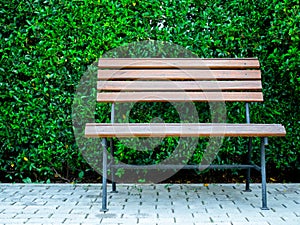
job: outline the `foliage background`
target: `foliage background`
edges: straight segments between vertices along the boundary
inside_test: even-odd
[[[73,181],[80,181],[91,169],[82,156],[76,145],[72,128],[71,108],[76,87],[87,67],[109,50],[133,42],[152,39],[174,43],[184,47],[201,57],[258,57],[261,63],[265,103],[251,105],[252,122],[273,123],[281,123],[286,126],[287,134],[286,138],[271,139],[267,158],[269,170],[273,174],[278,174],[280,179],[284,180],[287,174],[300,174],[300,119],[299,115],[300,71],[300,8],[297,0],[269,0],[261,1],[233,0],[229,1],[219,0],[173,0],[146,1],[136,0],[84,0],[80,1],[48,0],[32,0],[16,1],[1,0],[0,5],[0,119],[0,181],[47,182],[54,182],[58,180]],[[245,142],[239,139],[227,139],[215,163],[231,162],[242,158],[246,152],[240,148]],[[231,122],[244,121],[244,109],[237,104],[227,104],[228,118]],[[257,149],[254,149],[254,160],[258,160]],[[197,155],[192,159],[197,163]]]

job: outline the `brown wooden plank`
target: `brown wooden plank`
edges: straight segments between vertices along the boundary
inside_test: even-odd
[[[262,92],[107,92],[97,93],[97,102],[138,102],[136,101],[144,102],[183,102],[187,101],[204,102],[208,102],[228,101],[233,102],[237,101],[246,102],[259,102],[263,101],[263,97]]]
[[[281,136],[285,136],[286,132],[284,127],[279,124],[207,124],[198,123],[190,124],[192,123],[186,124],[185,123],[179,124],[167,124],[169,123],[161,124],[150,123],[148,124],[116,124],[99,124],[92,123],[86,124],[85,133],[85,137],[120,137],[118,138],[127,137],[208,137],[213,136],[236,137],[258,137]]]
[[[256,68],[260,67],[258,59],[254,58],[205,58],[207,59],[199,58],[140,58],[101,58],[98,63],[98,67],[102,69],[107,68],[113,69],[130,68],[136,68],[140,69],[145,68],[157,68],[161,69],[174,68],[205,69],[209,68],[216,69],[235,69]]]
[[[137,80],[135,79],[144,80],[257,80],[261,79],[261,74],[260,70],[171,70],[167,70],[98,70],[98,80],[119,80],[124,79]]]
[[[194,91],[198,90],[202,91],[223,90],[261,90],[262,88],[261,81],[142,81],[139,80],[135,81],[97,81],[97,89],[104,91],[180,91],[185,90]]]

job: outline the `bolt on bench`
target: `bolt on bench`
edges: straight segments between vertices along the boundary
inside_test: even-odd
[[[106,138],[153,137],[243,137],[249,138],[248,147],[248,165],[210,165],[209,168],[226,169],[247,169],[246,191],[250,191],[250,170],[255,169],[261,171],[262,185],[262,209],[267,209],[266,176],[265,147],[268,143],[268,136],[285,136],[286,132],[284,127],[279,124],[250,124],[249,102],[262,102],[263,98],[259,60],[255,58],[226,59],[172,58],[165,58],[161,59],[155,58],[101,58],[98,65],[97,101],[112,104],[111,123],[87,123],[85,129],[85,137],[102,138],[102,145],[104,146],[103,159],[102,194],[102,211],[107,211],[107,171],[112,165],[107,163],[107,151],[108,147]],[[150,124],[136,123],[114,123],[114,103],[137,102],[187,102],[185,101],[200,102],[245,102],[246,112],[246,124],[214,123],[154,123]],[[252,140],[255,136],[261,138],[261,166],[251,164]],[[200,168],[198,165],[186,165],[190,169]],[[116,183],[112,179],[112,189],[116,192]],[[111,143],[111,153],[113,156],[113,149]],[[173,168],[172,164],[166,168]]]

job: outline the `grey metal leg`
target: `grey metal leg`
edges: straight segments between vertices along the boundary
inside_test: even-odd
[[[112,188],[111,194],[112,193],[117,193],[116,187],[116,183],[114,178],[115,174],[115,171],[113,167],[111,169]],[[112,158],[112,163],[114,166],[114,148],[113,139],[111,139],[110,142],[110,146]]]
[[[108,211],[107,204],[107,142],[105,138],[103,138],[102,141],[102,145],[104,149],[103,152],[103,163],[102,180],[102,207],[101,211],[103,212],[107,212]]]
[[[117,193],[116,188],[116,183],[114,178],[115,174],[114,168],[112,166],[111,171],[112,187],[112,191],[110,192],[115,193]],[[114,123],[115,117],[115,103],[112,103],[111,108],[111,123]],[[112,137],[110,140],[110,146],[112,158],[112,163],[114,166],[114,145]]]
[[[267,145],[268,141],[268,139],[266,137],[261,139],[261,167],[262,185],[262,210],[268,210],[269,208],[267,206],[267,198],[266,181],[266,169],[265,152],[265,145]]]
[[[251,168],[249,168],[248,170],[247,168],[246,181],[246,186],[245,191],[247,192],[251,192],[250,185]],[[247,160],[248,162],[246,163],[251,164],[252,148],[252,138],[249,138],[248,147],[248,155]]]
[[[250,188],[250,181],[251,169],[249,169],[251,168],[247,169],[246,180],[246,186],[245,190],[246,192],[250,192],[251,191]],[[252,138],[249,138],[248,147],[248,162],[246,163],[250,164],[251,163],[252,147]],[[250,124],[250,114],[249,103],[247,102],[245,106],[246,106],[246,123],[249,124]]]

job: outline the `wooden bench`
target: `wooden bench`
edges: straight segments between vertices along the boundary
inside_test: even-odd
[[[239,59],[198,59],[194,58],[174,59],[165,59],[149,58],[145,59],[103,58],[99,60],[97,102],[112,103],[112,123],[86,123],[85,137],[102,138],[102,144],[105,148],[103,155],[102,206],[102,211],[107,211],[107,143],[106,138],[141,137],[209,137],[213,136],[236,137],[249,137],[248,152],[248,165],[211,165],[210,168],[238,168],[247,169],[246,190],[250,191],[250,170],[254,168],[261,171],[262,185],[262,209],[267,209],[265,151],[265,147],[268,142],[267,136],[285,136],[286,132],[284,127],[279,124],[256,124],[250,123],[249,102],[262,102],[263,98],[259,60],[255,58]],[[188,101],[199,102],[245,102],[246,110],[246,123],[240,124],[223,123],[219,124],[211,123],[157,123],[153,124],[125,123],[114,123],[114,103],[119,102],[184,102]],[[252,138],[261,137],[261,166],[251,164]],[[198,168],[197,165],[188,165],[189,168]],[[116,187],[114,180],[112,186],[114,192]],[[218,125],[220,129],[215,129]],[[171,80],[173,85],[169,84]]]

